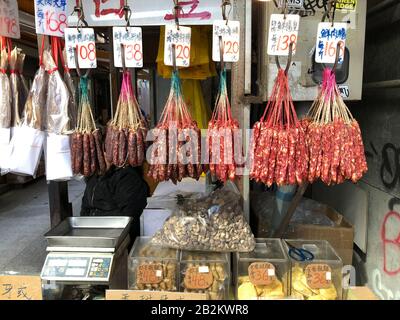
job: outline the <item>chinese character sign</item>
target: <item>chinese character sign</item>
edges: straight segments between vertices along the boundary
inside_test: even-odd
[[[222,37],[223,55],[223,60],[226,62],[239,62],[240,36],[240,21],[228,21],[220,20],[215,20],[213,26],[213,61],[220,61],[221,54],[220,47],[220,36]]]
[[[300,15],[295,15],[287,14],[286,16],[282,14],[272,14],[270,19],[270,23],[268,41],[268,55],[289,55],[290,44],[293,43],[293,56],[295,53],[297,44],[299,27]]]
[[[86,69],[93,68],[97,67],[96,53],[94,29],[90,28],[84,28],[80,29],[74,28],[65,28],[65,38],[66,48],[68,67],[72,69],[76,69],[75,53],[76,51],[79,68]]]
[[[169,66],[173,66],[173,53],[174,55],[173,45],[175,45],[175,50],[176,66],[181,67],[189,67],[190,63],[191,37],[191,27],[186,27],[180,26],[178,30],[175,24],[173,25],[166,25],[165,30],[164,58],[164,63]]]
[[[347,23],[334,23],[333,25],[329,22],[321,22],[318,27],[318,31],[316,45],[316,53],[315,55],[317,63],[335,63],[336,57],[336,53],[339,43],[339,58],[338,63],[340,64],[344,62],[345,45],[347,34]]]
[[[42,300],[42,290],[41,281],[40,277],[36,276],[27,276],[15,275],[13,276],[0,276],[0,300]]]
[[[67,26],[67,16],[66,12],[67,0],[34,0],[35,8],[35,18],[36,30],[37,34],[43,34],[45,35],[63,37],[64,35],[64,30]]]
[[[124,47],[125,66],[129,68],[143,68],[143,58],[142,35],[142,29],[139,27],[114,27],[113,31],[114,63],[115,67],[122,68],[122,57],[121,50],[122,50],[121,43]]]
[[[20,37],[19,15],[18,8],[17,0],[0,0],[0,36],[11,38],[19,39]]]

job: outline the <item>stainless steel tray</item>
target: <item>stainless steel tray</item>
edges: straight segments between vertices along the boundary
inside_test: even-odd
[[[132,221],[132,217],[69,217],[57,226],[45,234],[48,244],[48,249],[51,248],[53,252],[57,247],[64,248],[103,248],[116,249],[125,238],[129,231],[129,228]]]

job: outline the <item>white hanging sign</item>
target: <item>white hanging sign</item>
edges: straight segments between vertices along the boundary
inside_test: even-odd
[[[220,61],[221,52],[220,49],[220,41],[219,37],[222,36],[222,43],[224,51],[223,58],[225,62],[239,62],[240,40],[240,21],[228,21],[228,25],[225,20],[215,20],[213,26],[213,61]]]
[[[299,27],[300,17],[299,15],[291,14],[283,15],[285,14],[272,14],[270,19],[270,23],[268,39],[268,55],[277,55],[288,56],[289,52],[290,44],[293,43],[293,56],[295,53],[297,44]]]
[[[17,0],[0,0],[0,36],[11,38],[20,39],[20,29],[19,16]]]
[[[51,36],[64,37],[64,30],[67,26],[67,15],[66,10],[67,4],[67,0],[34,0],[35,10],[35,16],[36,34],[42,34]]]
[[[121,68],[123,66],[122,62],[121,45],[122,43],[124,45],[125,55],[125,66],[129,68],[143,68],[143,57],[142,34],[142,29],[139,27],[114,27],[113,31],[114,63],[115,67]]]
[[[127,3],[132,10],[131,25],[139,26],[160,25],[165,25],[166,23],[174,21],[173,8],[174,5],[172,0],[155,1],[143,0],[128,0]],[[89,26],[121,26],[125,25],[124,14],[123,8],[126,0],[86,0],[82,1],[85,18]],[[221,1],[213,0],[179,0],[178,5],[182,6],[182,11],[179,15],[179,19],[182,25],[212,25],[213,21],[221,17]],[[73,12],[77,0],[67,0],[67,13]],[[74,25],[72,21],[70,26]]]
[[[336,60],[336,53],[339,43],[340,45],[339,59],[338,62],[339,64],[343,63],[344,59],[346,36],[347,38],[347,23],[334,23],[333,26],[331,22],[321,22],[318,26],[318,30],[316,44],[316,48],[315,61],[318,63],[328,63],[333,64]]]
[[[164,54],[164,64],[169,66],[173,66],[173,44],[175,46],[176,67],[190,67],[191,36],[191,28],[187,27],[179,26],[179,31],[175,24],[165,25],[165,31]]]
[[[90,28],[83,28],[79,29],[75,28],[65,28],[65,41],[67,56],[68,67],[72,69],[76,69],[75,58],[75,49],[78,56],[78,60],[79,68],[86,69],[93,68],[97,68],[96,51],[95,42],[95,38],[94,29]]]

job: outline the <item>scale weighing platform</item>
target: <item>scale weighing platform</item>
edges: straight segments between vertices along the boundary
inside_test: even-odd
[[[48,243],[47,249],[48,253],[41,274],[44,299],[104,299],[105,289],[127,289],[127,266],[128,246],[130,241],[129,230],[132,221],[131,217],[70,217],[45,235]]]

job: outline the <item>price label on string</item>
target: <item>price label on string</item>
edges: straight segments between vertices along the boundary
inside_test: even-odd
[[[220,36],[222,36],[222,43],[224,51],[223,58],[225,62],[239,62],[240,40],[240,21],[228,21],[228,25],[225,20],[216,20],[213,25],[213,61],[220,61],[221,54],[220,49]]]
[[[20,31],[19,14],[17,0],[0,0],[0,36],[11,38],[20,39]]]
[[[318,63],[328,63],[333,64],[336,60],[336,52],[339,44],[340,45],[339,50],[340,50],[338,63],[341,64],[344,60],[345,49],[345,45],[347,34],[347,23],[334,23],[332,26],[332,22],[321,22],[318,26],[318,31],[316,43],[316,48],[315,61]]]
[[[268,41],[268,55],[277,55],[288,56],[289,52],[290,44],[293,43],[293,56],[295,53],[297,44],[299,27],[300,15],[295,15],[287,14],[286,17],[282,14],[272,14],[270,19],[270,23]]]
[[[113,36],[114,58],[114,65],[119,68],[123,67],[122,60],[121,48],[121,44],[123,44],[125,49],[125,66],[129,68],[143,68],[143,57],[142,34],[142,29],[139,27],[113,27]]]
[[[35,12],[35,17],[36,33],[45,35],[63,37],[64,35],[64,30],[67,26],[67,20],[66,7],[67,5],[66,0],[34,0]]]
[[[76,69],[75,58],[75,49],[78,56],[78,60],[79,68],[86,69],[93,68],[97,68],[96,52],[94,28],[83,28],[79,29],[75,28],[65,28],[65,38],[67,57],[68,63],[68,67],[72,69]]]
[[[175,44],[176,67],[190,67],[191,39],[191,27],[186,27],[180,26],[178,31],[176,25],[166,25],[165,30],[164,56],[164,64],[169,66],[173,66],[173,50],[172,48]]]

